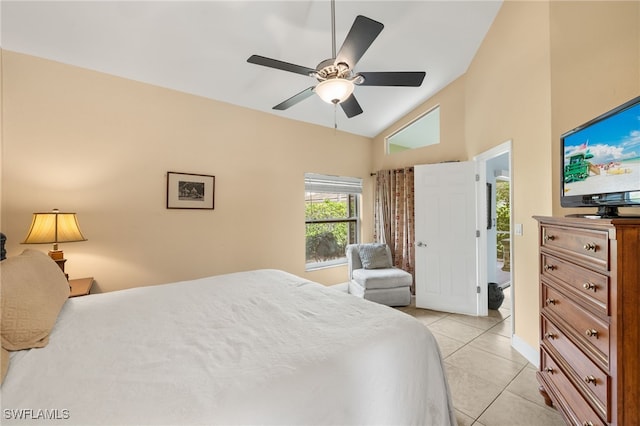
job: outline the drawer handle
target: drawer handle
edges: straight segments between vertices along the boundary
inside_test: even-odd
[[[591,251],[595,252],[597,248],[597,246],[595,243],[591,242],[584,245],[584,249],[587,251]]]
[[[594,329],[587,329],[585,332],[586,336],[590,337],[594,337],[597,338],[598,336],[598,331]]]
[[[585,421],[581,424],[584,426],[594,426],[594,423],[590,421]]]
[[[589,384],[590,383],[594,385],[595,386],[597,381],[595,377],[591,375],[587,376],[586,375],[583,379],[585,383]]]
[[[552,241],[556,238],[555,237],[554,235],[545,234],[544,236],[544,240],[545,242]]]
[[[586,290],[590,290],[594,292],[596,292],[597,286],[594,284],[590,282],[587,282],[583,284],[583,288]]]
[[[544,270],[547,271],[552,271],[554,270],[558,268],[554,265],[549,264],[545,264],[544,266]]]
[[[558,336],[550,332],[546,332],[548,333],[545,333],[544,337],[550,340],[556,339],[557,337]]]
[[[554,374],[554,369],[551,367],[547,367],[543,370],[546,372],[550,374]]]
[[[552,298],[547,298],[545,302],[546,302],[547,305],[554,305],[556,304],[556,300]]]

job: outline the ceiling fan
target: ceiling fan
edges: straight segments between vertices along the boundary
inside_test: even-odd
[[[336,56],[335,27],[335,0],[331,0],[332,36],[332,58],[320,62],[315,69],[257,55],[252,55],[246,62],[317,78],[318,83],[296,94],[272,108],[276,110],[285,110],[293,106],[316,93],[326,102],[340,105],[349,119],[364,112],[353,94],[355,86],[394,86],[419,87],[422,83],[425,76],[425,71],[415,72],[404,71],[394,72],[355,72],[354,67],[384,28],[383,24],[361,15],[357,16],[339,51]]]

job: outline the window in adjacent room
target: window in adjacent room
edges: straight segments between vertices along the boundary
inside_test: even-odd
[[[306,267],[307,270],[337,265],[346,264],[345,245],[359,242],[359,207],[362,190],[362,179],[349,177],[343,177],[306,173],[305,180]]]
[[[386,153],[389,154],[440,143],[440,117],[439,106],[437,106],[430,110],[386,138]]]

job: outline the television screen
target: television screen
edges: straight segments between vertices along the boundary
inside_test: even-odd
[[[562,172],[562,203],[563,207],[574,206],[591,206],[604,205],[619,206],[640,204],[640,97],[639,97],[563,135],[561,139],[562,151],[564,160]]]

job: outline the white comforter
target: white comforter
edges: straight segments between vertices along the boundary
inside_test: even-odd
[[[42,418],[53,417],[56,424],[158,425],[217,424],[400,424],[443,425],[456,424],[437,343],[427,329],[413,318],[385,306],[374,304],[280,271],[264,270],[211,277],[192,281],[120,291],[71,299],[64,305],[47,347],[13,353],[8,373],[2,388],[2,424],[47,424]]]

